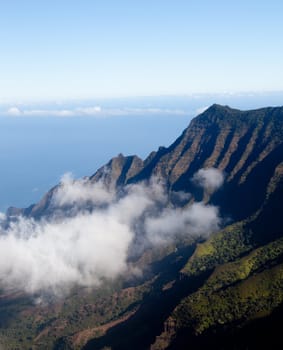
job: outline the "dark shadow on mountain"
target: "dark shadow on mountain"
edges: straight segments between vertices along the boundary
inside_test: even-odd
[[[230,215],[232,216],[234,220],[242,220],[256,212],[261,206],[265,199],[267,186],[274,172],[274,170],[279,163],[283,161],[283,144],[282,144],[274,150],[264,159],[259,163],[258,163],[247,177],[246,181],[241,185],[239,185],[233,181],[231,183],[225,184],[221,190],[215,193],[210,201],[214,204],[221,206],[223,214]]]
[[[283,323],[283,304],[277,308],[268,316],[254,320],[244,324],[235,323],[223,326],[216,327],[198,336],[194,335],[191,331],[185,330],[179,331],[175,339],[167,349],[170,350],[187,350],[188,348],[191,350],[248,350],[271,349],[283,349],[282,325]]]
[[[10,321],[14,321],[17,317],[26,307],[30,307],[34,305],[31,299],[25,295],[21,295],[17,296],[18,295],[10,294],[12,295],[2,296],[0,298],[0,328],[5,328],[9,326],[10,322]]]
[[[93,349],[101,349],[108,346],[115,350],[145,349],[149,348],[150,344],[154,342],[155,337],[163,331],[163,326],[164,322],[181,299],[198,288],[208,276],[211,272],[208,272],[203,275],[193,278],[180,278],[174,282],[173,287],[163,291],[162,286],[178,276],[178,272],[185,264],[188,258],[194,252],[192,246],[171,254],[160,261],[153,264],[153,270],[159,271],[159,275],[153,283],[151,292],[144,296],[143,301],[138,310],[132,317],[118,325],[109,329],[104,336],[91,340],[83,347],[84,350]]]

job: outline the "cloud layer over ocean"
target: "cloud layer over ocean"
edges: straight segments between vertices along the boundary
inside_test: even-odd
[[[79,116],[100,117],[121,116],[125,116],[129,115],[133,116],[154,115],[158,115],[162,116],[167,115],[187,115],[186,111],[181,109],[171,108],[145,107],[130,107],[104,108],[100,106],[93,106],[58,109],[42,108],[38,109],[28,108],[21,108],[17,106],[12,106],[7,109],[3,114],[14,117],[30,117],[34,116],[39,117],[75,117]]]

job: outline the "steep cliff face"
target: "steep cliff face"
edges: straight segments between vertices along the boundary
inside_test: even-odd
[[[282,214],[283,182],[282,159],[283,154],[282,143],[282,108],[274,109],[270,108],[253,112],[242,112],[242,117],[246,116],[249,126],[245,132],[250,136],[244,141],[237,137],[237,148],[233,147],[234,151],[229,153],[227,165],[223,169],[226,173],[226,182],[222,191],[212,196],[211,201],[220,205],[227,211],[234,214],[240,221],[228,226],[205,242],[198,245],[194,253],[181,271],[181,276],[189,281],[194,278],[207,274],[202,285],[196,292],[190,293],[180,302],[164,323],[164,330],[155,340],[151,349],[186,349],[189,345],[191,349],[221,348],[226,349],[256,349],[260,347],[267,348],[279,348],[283,346],[283,341],[278,326],[282,319],[283,287],[282,271],[283,252],[282,248],[283,226]],[[239,120],[240,125],[234,133],[244,138],[244,124]],[[217,166],[224,162],[225,157],[213,166]],[[170,324],[174,324],[173,329],[167,330]],[[265,336],[259,334],[261,329]]]
[[[129,179],[133,177],[142,170],[143,166],[143,161],[139,157],[135,156],[129,156],[125,157],[120,153],[118,156],[111,159],[107,164],[102,167],[93,175],[89,178],[90,182],[94,183],[98,181],[101,181],[108,186],[118,186],[126,184]]]
[[[168,148],[162,148],[155,154],[153,159],[134,177],[127,182],[133,182],[145,179],[152,175],[163,176],[172,190],[177,191],[184,191],[192,193],[197,200],[202,200],[205,194],[197,188],[191,180],[193,176],[199,169],[213,167],[223,171],[226,176],[224,187],[216,194],[210,196],[209,201],[220,206],[227,214],[231,215],[236,219],[241,219],[251,214],[259,207],[263,200],[269,183],[277,167],[283,159],[283,135],[282,131],[283,121],[283,108],[266,108],[258,110],[245,112],[217,105],[213,105],[202,114],[194,119],[189,126],[177,140]]]

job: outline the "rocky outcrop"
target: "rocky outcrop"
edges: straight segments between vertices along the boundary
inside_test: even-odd
[[[102,167],[93,175],[89,178],[90,182],[94,183],[98,181],[101,181],[108,186],[115,186],[124,185],[129,179],[133,177],[142,170],[143,166],[143,161],[139,157],[135,156],[129,156],[125,157],[120,153],[118,156],[111,159],[107,164]]]

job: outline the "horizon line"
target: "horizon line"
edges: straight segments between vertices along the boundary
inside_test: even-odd
[[[172,93],[150,94],[151,95],[144,94],[130,95],[102,96],[83,96],[51,97],[18,97],[0,98],[0,105],[20,104],[33,103],[39,104],[42,103],[51,103],[55,104],[73,102],[88,101],[92,101],[96,100],[101,101],[122,100],[143,99],[168,98],[191,98],[219,96],[231,96],[239,97],[243,96],[264,95],[283,94],[283,89],[281,90],[239,90],[235,91],[231,90],[214,92],[204,92]]]

